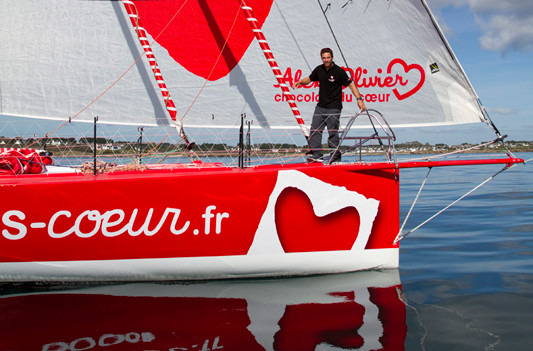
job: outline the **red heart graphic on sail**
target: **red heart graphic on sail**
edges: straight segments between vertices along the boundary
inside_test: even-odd
[[[214,81],[226,76],[239,62],[255,37],[240,7],[240,1],[234,0],[190,0],[185,3],[181,1],[144,1],[134,0],[142,25],[153,38],[168,51],[171,57],[191,73],[209,80]],[[248,3],[252,8],[261,27],[269,13],[273,0],[249,0]]]
[[[410,90],[402,94],[398,92],[396,88],[392,90],[398,100],[403,100],[411,96],[417,92],[423,85],[425,81],[425,74],[424,70],[420,65],[416,64],[407,65],[405,61],[399,58],[396,58],[390,62],[387,68],[387,72],[389,75],[392,71],[392,67],[396,65],[396,64],[400,64],[403,68],[405,73],[409,73],[412,69],[419,71],[421,76],[420,75],[420,80],[417,85]],[[403,85],[407,84],[407,79]]]
[[[358,211],[353,207],[344,208],[322,217],[316,216],[311,202],[304,192],[296,188],[288,187],[282,191],[278,197],[275,207],[275,220],[278,236],[285,252],[304,252],[346,250],[351,249],[358,235],[360,220]]]

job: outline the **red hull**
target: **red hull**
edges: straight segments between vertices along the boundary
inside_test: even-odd
[[[399,231],[399,168],[455,165],[428,162],[395,164],[346,164],[329,166],[310,164],[263,166],[241,169],[218,166],[164,168],[141,171],[116,172],[96,175],[84,174],[51,174],[7,176],[0,177],[0,192],[3,200],[0,206],[0,263],[3,280],[67,279],[196,279],[241,276],[262,276],[341,272],[377,268],[394,268],[398,266],[398,245],[393,243]],[[521,161],[516,159],[502,159],[484,163],[511,163]]]
[[[327,166],[302,164],[287,166],[262,166],[242,170],[223,167],[201,167],[106,173],[95,176],[87,174],[51,174],[2,177],[0,181],[3,201],[0,210],[1,263],[129,260],[208,257],[238,257],[303,253],[385,249],[398,249],[393,242],[398,230],[398,204],[399,184],[395,170],[362,170],[356,165]],[[268,274],[269,269],[265,266],[257,269]]]

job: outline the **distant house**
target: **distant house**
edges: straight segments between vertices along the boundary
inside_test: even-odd
[[[105,144],[100,146],[100,149],[106,151],[104,150],[117,151],[124,149],[122,145],[112,144]]]

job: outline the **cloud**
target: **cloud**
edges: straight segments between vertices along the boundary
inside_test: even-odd
[[[494,107],[496,108],[487,108],[489,114],[495,114],[507,116],[516,114],[516,112],[514,110],[506,108],[498,107]]]
[[[488,23],[479,23],[484,33],[484,34],[479,40],[482,48],[488,50],[502,52],[518,51],[522,52],[533,51],[533,17],[527,18],[513,18],[512,16],[494,15]]]
[[[531,17],[533,14],[533,4],[531,1],[523,0],[465,0],[464,2],[468,4],[475,12],[480,13],[491,13],[495,14],[502,13],[507,13],[525,17]]]
[[[479,40],[481,47],[486,50],[494,51],[503,53],[514,52],[529,52],[533,51],[533,1],[515,0],[426,0],[431,8],[437,11],[437,16],[439,10],[446,7],[451,6],[459,7],[464,6],[468,6],[473,13],[479,26],[483,33]]]

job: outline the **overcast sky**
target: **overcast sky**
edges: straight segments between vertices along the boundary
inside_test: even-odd
[[[508,134],[511,140],[533,140],[533,0],[426,0],[483,103],[488,110],[492,119],[503,134]],[[470,135],[470,128],[462,128],[457,133],[458,140]],[[428,136],[432,135],[431,130]]]

